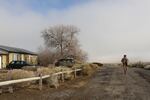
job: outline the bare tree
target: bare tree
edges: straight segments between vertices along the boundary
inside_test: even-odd
[[[43,32],[42,30],[42,36],[44,40],[46,48],[40,50],[39,54],[39,58],[40,58],[42,64],[45,65],[52,64],[56,60],[62,58],[68,57],[72,57],[81,62],[86,61],[88,57],[87,58],[87,53],[83,51],[80,47],[79,42],[77,36],[78,32],[79,34],[79,29],[77,27],[70,25],[57,25],[44,30]]]
[[[52,47],[57,49],[60,53],[61,57],[65,56],[64,55],[64,51],[69,48],[72,44],[73,39],[77,36],[76,35],[79,31],[80,30],[76,27],[71,25],[65,25],[67,26],[63,25],[59,25],[57,26],[51,27],[47,29],[46,29],[42,32],[42,36],[44,39],[45,43],[47,47]]]
[[[53,51],[49,50],[51,49],[40,47],[39,49],[38,56],[38,60],[40,61],[38,61],[40,65],[44,66],[48,66],[49,64],[53,64],[57,58],[57,53]]]

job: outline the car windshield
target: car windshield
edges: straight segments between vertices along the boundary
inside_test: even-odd
[[[22,64],[26,64],[27,63],[23,61],[19,62]]]
[[[15,64],[15,61],[13,61],[9,64]]]
[[[20,64],[20,62],[18,61],[13,61],[9,64]]]

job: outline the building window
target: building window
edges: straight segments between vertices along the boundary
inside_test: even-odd
[[[17,60],[17,54],[14,54],[14,59],[12,60]]]

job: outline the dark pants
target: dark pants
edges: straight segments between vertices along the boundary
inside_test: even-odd
[[[124,63],[123,64],[124,74],[126,74],[127,70],[128,63],[126,62]]]
[[[124,65],[122,66],[128,66],[127,62],[126,62],[122,64]]]

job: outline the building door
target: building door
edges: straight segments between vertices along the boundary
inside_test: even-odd
[[[2,57],[0,55],[0,69],[2,69]]]

